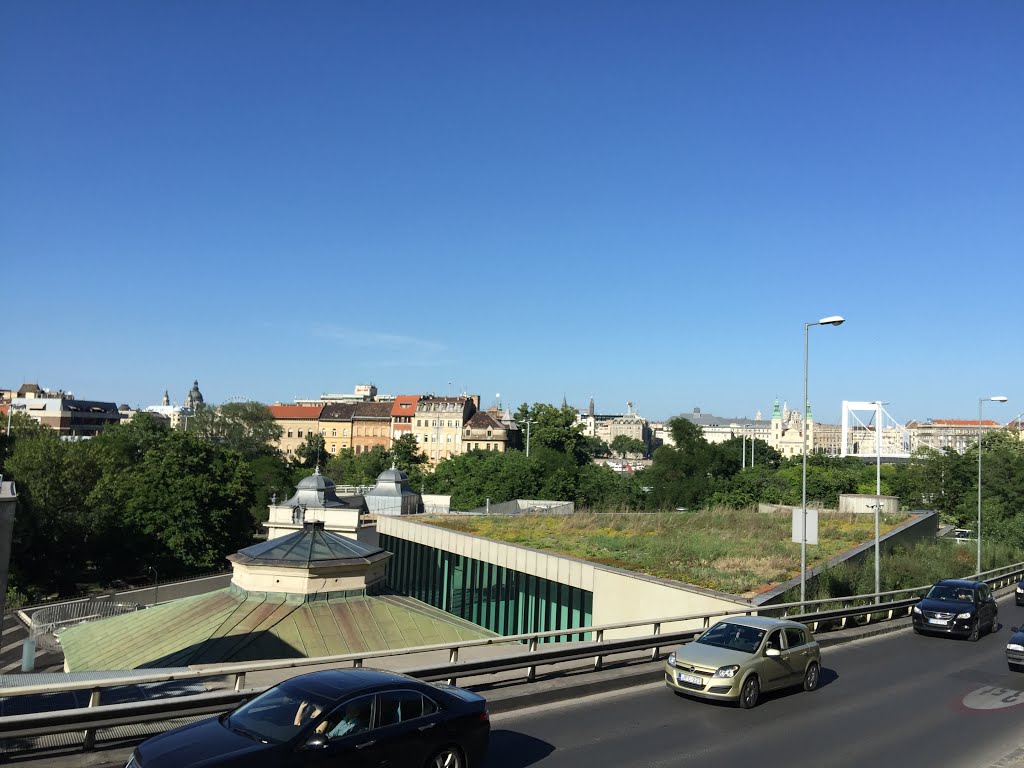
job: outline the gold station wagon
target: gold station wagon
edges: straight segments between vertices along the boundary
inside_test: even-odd
[[[819,646],[805,625],[792,621],[761,617],[742,616],[720,621],[702,634],[695,635],[694,641],[669,654],[665,668],[665,684],[678,694],[703,698],[738,702],[742,708],[755,707],[762,692],[800,685],[807,691],[815,691],[820,681],[821,655]]]

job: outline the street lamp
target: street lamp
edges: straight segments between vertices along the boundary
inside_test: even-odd
[[[840,325],[844,322],[844,318],[837,315],[823,318],[816,322],[810,323],[804,323],[804,377],[802,427],[803,448],[802,477],[802,514],[801,537],[801,582],[800,586],[801,608],[802,613],[806,592],[807,497],[807,424],[808,394],[808,344],[809,330],[810,326]]]
[[[526,422],[527,430],[526,453],[526,457],[528,458],[530,454],[530,428],[533,423],[537,423],[533,420],[530,420],[527,416]]]
[[[876,438],[876,488],[875,521],[875,603],[880,602],[880,537],[879,518],[882,507],[881,494],[881,469],[882,407],[885,403],[878,401],[872,401],[876,408],[875,424]]]
[[[156,568],[152,566],[147,566],[147,572],[152,572],[154,577],[154,594],[153,605],[158,604],[158,596],[159,582],[158,573]]]
[[[981,556],[981,548],[982,534],[981,527],[982,505],[982,422],[983,406],[986,401],[1003,403],[1007,402],[1008,398],[1004,396],[994,396],[986,398],[979,398],[978,441],[978,479],[977,502],[977,570],[978,575],[982,572]]]

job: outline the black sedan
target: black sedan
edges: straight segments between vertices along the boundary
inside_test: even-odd
[[[224,715],[181,727],[147,740],[136,749],[125,768],[210,768],[228,766],[299,768],[342,765],[352,768],[386,765],[398,768],[476,768],[484,763],[491,728],[484,698],[470,691],[438,683],[430,684],[393,672],[365,669],[345,669],[314,672],[284,681]]]
[[[1024,606],[1024,581],[1020,581],[1016,586],[1015,593],[1015,601],[1017,606]]]
[[[975,642],[983,631],[993,631],[998,625],[998,608],[990,588],[986,583],[967,580],[942,580],[932,586],[924,597],[912,610],[912,622],[915,633],[933,633],[962,636]]]
[[[1013,633],[1008,641],[1006,648],[1006,655],[1009,671],[1024,671],[1024,628],[1012,627],[1011,632]]]

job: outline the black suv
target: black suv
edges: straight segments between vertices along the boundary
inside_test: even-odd
[[[967,580],[942,580],[933,585],[924,597],[912,610],[912,620],[915,633],[931,633],[963,636],[973,641],[977,640],[983,630],[989,632],[998,627],[998,608],[990,588],[986,583]]]

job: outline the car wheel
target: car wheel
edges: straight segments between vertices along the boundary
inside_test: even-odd
[[[968,641],[974,642],[978,641],[980,634],[980,619],[976,619],[973,624],[971,631],[968,637]]]
[[[460,750],[454,746],[450,746],[442,749],[436,753],[427,761],[426,768],[463,768],[463,763]]]
[[[743,684],[740,695],[739,700],[740,707],[747,709],[753,708],[757,704],[760,692],[760,688],[758,679],[756,675],[751,675]]]
[[[819,666],[816,662],[812,662],[806,669],[803,684],[803,690],[810,692],[816,690],[819,684],[820,676],[820,671]]]

